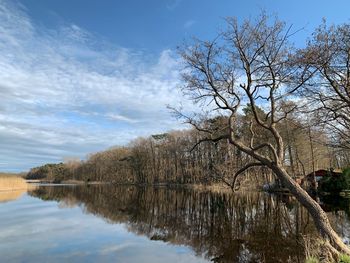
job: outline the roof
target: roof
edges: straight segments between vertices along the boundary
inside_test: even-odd
[[[333,176],[335,175],[339,175],[342,174],[342,170],[341,169],[337,169],[331,170],[320,169],[320,170],[315,171],[315,176],[317,177],[321,177],[326,176],[330,174]],[[313,172],[310,173],[305,177],[309,177],[313,176]]]

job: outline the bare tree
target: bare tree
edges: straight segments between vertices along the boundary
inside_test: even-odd
[[[228,28],[213,41],[204,41],[196,40],[191,45],[180,48],[180,52],[186,64],[186,68],[183,77],[185,83],[183,90],[190,98],[212,112],[228,116],[225,132],[219,132],[202,126],[195,116],[182,116],[205,136],[198,142],[226,140],[254,160],[237,171],[233,178],[253,167],[262,166],[269,168],[307,210],[311,215],[322,236],[330,241],[331,245],[337,250],[350,254],[350,250],[332,228],[326,214],[317,202],[293,180],[284,167],[284,159],[285,151],[284,142],[279,129],[280,123],[288,117],[297,107],[292,107],[286,112],[281,101],[294,96],[294,92],[309,81],[315,71],[306,64],[301,66],[294,63],[294,50],[288,40],[293,33],[286,25],[276,19],[272,21],[265,15],[261,15],[256,21],[246,21],[240,24],[233,18],[227,18]],[[239,113],[248,103],[252,113],[249,125],[249,141],[240,129]],[[256,139],[263,133],[269,133],[270,139],[264,142]],[[263,113],[258,109],[263,108]]]
[[[325,22],[315,30],[313,37],[309,42],[307,48],[301,51],[304,64],[309,64],[312,68],[317,70],[317,73],[307,87],[305,93],[311,102],[310,104],[314,105],[313,110],[317,110],[325,125],[331,132],[329,133],[333,138],[333,145],[341,148],[350,149],[350,24],[345,24],[337,26],[332,26],[328,27]]]

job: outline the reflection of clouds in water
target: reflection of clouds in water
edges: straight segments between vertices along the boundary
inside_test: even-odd
[[[124,248],[129,248],[133,246],[133,244],[127,243],[123,243],[125,244],[110,245],[105,247],[101,249],[100,254],[104,255],[107,254],[120,251],[126,249]]]
[[[102,249],[100,255],[99,260],[105,260],[110,257],[115,257],[115,262],[142,262],[163,263],[166,258],[166,262],[186,263],[190,263],[209,262],[202,258],[196,257],[193,253],[189,248],[184,247],[180,249],[176,246],[170,245],[159,241],[153,242],[146,239],[141,238],[142,243],[137,240],[133,243],[129,243],[117,245],[111,245],[106,247]]]
[[[59,205],[58,203],[59,208],[73,208],[77,206],[78,205],[79,205],[78,199],[77,201],[76,198],[72,197],[66,197],[59,201]]]
[[[118,262],[122,263],[133,262],[148,262],[157,263],[164,262],[165,257],[168,263],[174,262],[178,263],[185,262],[207,262],[206,260],[196,257],[190,248],[170,245],[160,241],[150,241],[147,237],[141,236],[128,232],[125,224],[109,224],[104,220],[93,215],[82,213],[82,207],[75,207],[67,209],[52,201],[43,201],[26,195],[14,202],[0,204],[0,248],[1,262],[11,263],[16,262],[48,262],[52,263],[59,262]],[[64,203],[69,200],[68,204],[73,204],[72,198],[67,198]]]
[[[98,233],[99,240],[94,242],[95,254],[108,258],[116,257],[126,259],[119,262],[140,262],[136,257],[140,254],[147,258],[161,258],[170,255],[174,262],[178,262],[185,256],[187,262],[190,255],[198,255],[193,258],[200,261],[204,258],[210,260],[222,259],[228,262],[238,262],[242,258],[257,262],[262,261],[267,257],[279,262],[290,258],[297,259],[303,258],[303,249],[295,239],[294,223],[297,210],[290,199],[279,199],[272,196],[259,193],[243,193],[234,195],[227,193],[207,193],[181,189],[121,187],[111,185],[107,186],[97,186],[87,187],[44,187],[32,192],[32,195],[47,200],[61,200],[72,196],[80,202],[80,207],[84,213],[96,215],[108,223],[116,223],[115,228],[125,223],[121,230],[115,232],[115,236],[109,240],[111,234],[102,236],[102,232]],[[131,241],[133,246],[120,248],[116,251],[102,255],[100,253],[104,248],[126,243]],[[314,233],[314,228],[308,228],[309,222],[305,217],[300,217],[297,229],[302,229],[309,234]],[[282,245],[283,249],[275,251],[270,248]],[[287,201],[289,208],[285,209]],[[70,251],[65,250],[65,255]],[[105,258],[106,262],[112,261]],[[125,233],[125,229],[131,233]]]
[[[265,258],[273,259],[278,262],[303,258],[303,250],[295,238],[296,229],[302,229],[303,233],[312,236],[316,231],[305,210],[289,199],[257,193],[243,193],[237,194],[200,192],[181,189],[121,187],[110,185],[108,186],[77,186],[41,187],[31,192],[31,196],[40,197],[43,201],[26,196],[11,203],[0,204],[0,233],[5,233],[5,240],[0,239],[0,255],[5,255],[6,262],[19,262],[24,258],[30,258],[30,262],[87,262],[164,262],[165,257],[167,262],[209,262],[207,260],[221,259],[225,262],[263,262]],[[333,216],[329,215],[333,221],[344,226],[348,226],[348,220],[343,217],[344,222]],[[14,246],[20,247],[14,256],[10,253]],[[272,250],[277,246],[281,246],[280,250]],[[50,259],[46,260],[49,253]]]

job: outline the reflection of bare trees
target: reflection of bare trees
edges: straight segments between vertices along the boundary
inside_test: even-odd
[[[287,262],[292,260],[296,262],[303,262],[303,248],[299,241],[300,233],[316,233],[307,213],[304,209],[289,199],[283,199],[260,193],[234,194],[223,194],[204,192],[196,192],[183,189],[147,188],[104,186],[85,187],[78,186],[76,187],[43,187],[33,191],[31,195],[47,200],[55,200],[72,204],[83,205],[84,211],[103,217],[108,221],[127,224],[129,230],[140,235],[145,235],[152,240],[161,240],[175,244],[184,244],[190,246],[197,254],[204,255],[216,262]]]

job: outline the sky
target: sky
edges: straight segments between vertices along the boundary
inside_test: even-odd
[[[175,48],[194,37],[207,40],[213,39],[225,25],[224,17],[235,16],[241,21],[246,18],[253,18],[263,10],[293,25],[293,29],[303,29],[293,38],[297,46],[302,46],[315,27],[325,18],[330,23],[340,23],[349,22],[350,1],[344,0],[335,1],[317,0],[300,1],[264,0],[239,1],[229,0],[130,0],[126,1],[116,0],[0,0],[0,171],[13,172],[26,171],[32,167],[47,163],[58,162],[68,158],[84,159],[90,153],[100,151],[116,145],[123,145],[140,136],[147,136],[175,129],[185,129],[184,125],[172,116],[166,105],[177,106],[181,104],[187,109],[193,107],[192,103],[184,98],[180,93],[182,64]]]

